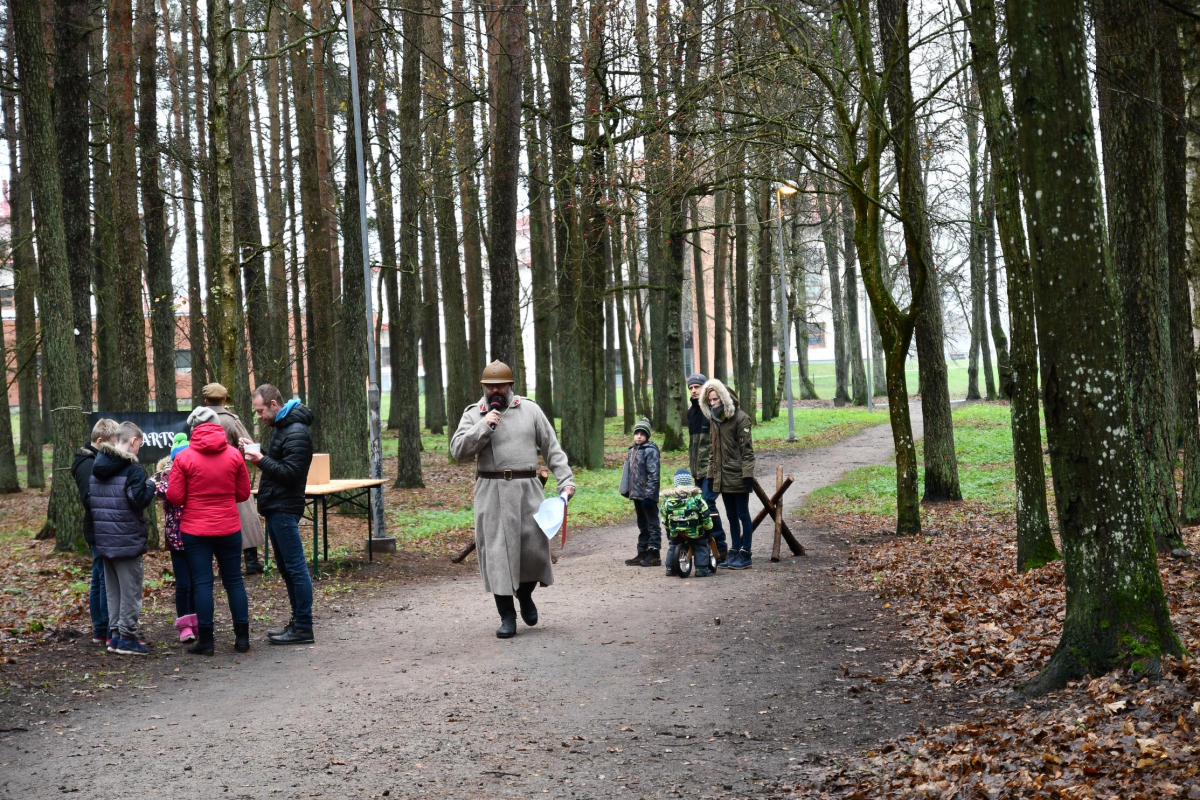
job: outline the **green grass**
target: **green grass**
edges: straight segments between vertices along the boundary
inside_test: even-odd
[[[997,510],[1011,509],[1015,502],[1015,476],[1012,460],[1012,440],[1007,406],[977,404],[954,409],[955,442],[963,500],[982,503]],[[813,492],[806,502],[803,514],[867,514],[885,516],[895,516],[896,474],[894,465],[862,467],[849,473],[832,485]],[[923,458],[923,442],[917,442],[918,458]],[[918,481],[923,481],[924,470],[920,467]]]

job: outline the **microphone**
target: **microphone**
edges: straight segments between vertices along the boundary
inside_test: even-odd
[[[499,396],[495,396],[490,399],[489,404],[490,410],[500,411],[502,407],[502,403]],[[495,424],[489,424],[489,428],[493,431],[497,430]]]

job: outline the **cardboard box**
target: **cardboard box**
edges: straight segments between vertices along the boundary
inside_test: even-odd
[[[330,459],[329,454],[319,453],[314,453],[306,482],[307,485],[318,485],[330,483]]]

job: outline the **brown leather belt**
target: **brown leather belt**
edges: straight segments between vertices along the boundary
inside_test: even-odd
[[[476,474],[477,479],[499,479],[508,480],[537,478],[537,470],[504,470],[502,471],[478,471]]]

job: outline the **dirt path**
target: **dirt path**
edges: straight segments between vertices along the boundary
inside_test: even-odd
[[[316,647],[291,649],[268,647],[257,630],[250,654],[236,658],[226,633],[213,660],[199,660],[182,653],[154,662],[148,684],[72,703],[53,718],[0,737],[0,797],[31,798],[76,791],[96,797],[530,797],[730,797],[770,794],[803,778],[839,752],[857,750],[943,713],[941,699],[891,678],[889,664],[905,654],[870,596],[836,590],[830,572],[840,567],[846,542],[796,524],[810,556],[770,564],[767,526],[756,536],[754,569],[687,581],[620,564],[637,538],[633,525],[578,532],[557,565],[557,584],[536,594],[543,622],[506,642],[493,638],[497,620],[491,598],[481,591],[472,558],[458,578],[386,590],[351,613],[319,617]],[[785,458],[768,454],[760,458],[760,475],[772,475],[777,462],[797,478],[786,508],[797,509],[804,495],[853,467],[887,461],[891,453],[890,430],[883,424],[835,445]],[[96,655],[99,670],[114,658]]]

